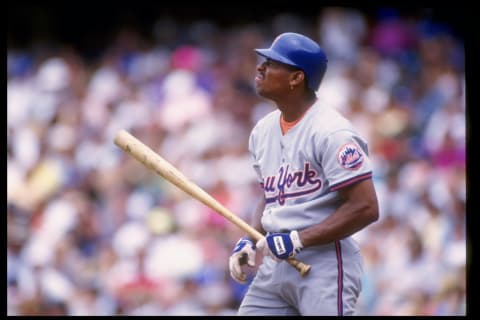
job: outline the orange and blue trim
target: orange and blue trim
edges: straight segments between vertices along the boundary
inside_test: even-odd
[[[339,316],[343,316],[343,264],[342,255],[341,244],[339,240],[337,240],[336,242],[335,240],[335,245],[337,260],[338,275],[337,280],[337,312]]]
[[[337,191],[337,190],[352,184],[368,179],[372,177],[372,171],[365,173],[348,179],[330,186],[329,191]]]

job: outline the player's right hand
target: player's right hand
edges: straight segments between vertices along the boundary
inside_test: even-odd
[[[229,269],[231,277],[236,281],[242,284],[246,283],[247,277],[245,273],[241,266],[246,264],[251,267],[255,266],[255,258],[256,254],[255,247],[252,241],[246,237],[242,237],[236,244],[229,259]]]

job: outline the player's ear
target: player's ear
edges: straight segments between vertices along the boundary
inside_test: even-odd
[[[297,86],[303,82],[305,78],[305,75],[303,71],[301,70],[297,70],[291,73],[291,77],[290,84],[294,86]]]

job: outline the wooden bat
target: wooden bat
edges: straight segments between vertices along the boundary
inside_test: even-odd
[[[116,135],[114,139],[114,143],[148,168],[152,170],[185,192],[206,205],[227,219],[245,232],[256,241],[260,240],[264,236],[259,232],[225,207],[204,190],[184,176],[181,172],[146,145],[125,130],[120,130]],[[310,271],[311,266],[292,258],[285,260],[298,270],[301,276],[305,275]]]

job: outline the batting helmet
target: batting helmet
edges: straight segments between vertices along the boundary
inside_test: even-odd
[[[268,49],[255,49],[256,53],[267,58],[289,65],[299,68],[305,73],[307,81],[308,87],[316,92],[318,88],[326,70],[328,60],[322,48],[313,40],[303,35],[296,33],[288,32],[280,35],[276,38]]]

